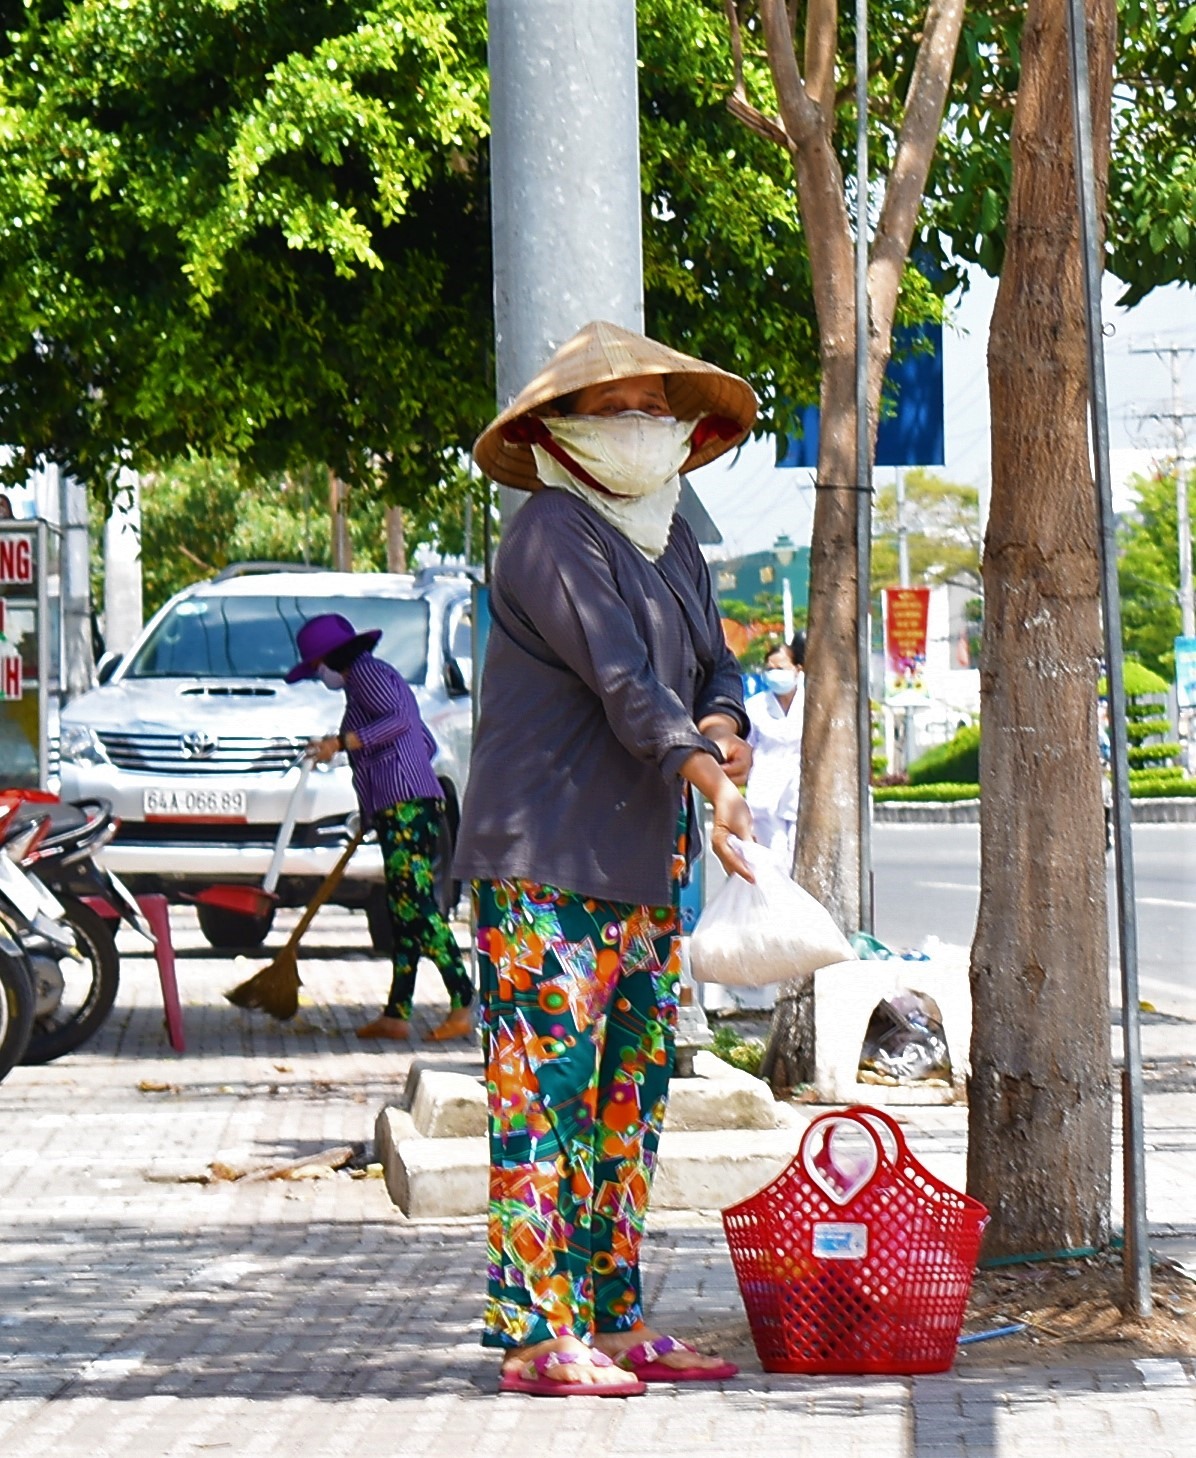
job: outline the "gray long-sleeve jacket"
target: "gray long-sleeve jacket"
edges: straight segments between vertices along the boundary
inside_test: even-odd
[[[695,748],[720,755],[695,724],[708,713],[728,713],[747,732],[739,667],[725,643],[707,569],[688,524],[674,516],[668,546],[653,563],[584,502],[568,493],[541,489],[522,507],[504,533],[491,584],[491,627],[482,680],[480,713],[455,862],[455,875],[470,879],[519,878],[602,899],[661,906],[669,903],[671,859],[682,792],[679,766]],[[696,826],[690,830],[689,856],[697,854]]]

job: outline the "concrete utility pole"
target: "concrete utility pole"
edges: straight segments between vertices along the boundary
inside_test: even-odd
[[[113,505],[104,527],[104,646],[107,651],[122,654],[131,646],[143,624],[143,599],[142,595],[140,478],[132,471],[122,474],[122,491]]]
[[[60,553],[60,610],[62,618],[62,664],[58,689],[69,699],[80,695],[91,686],[94,666],[91,635],[89,504],[86,486],[59,470],[58,475],[58,520],[62,533]]]
[[[1156,341],[1149,347],[1130,348],[1130,354],[1152,353],[1161,359],[1169,359],[1171,383],[1171,407],[1169,411],[1152,411],[1152,418],[1171,427],[1175,461],[1179,583],[1182,635],[1186,637],[1196,636],[1196,606],[1193,587],[1192,534],[1188,497],[1188,484],[1185,472],[1186,443],[1185,422],[1196,417],[1183,409],[1180,382],[1180,360],[1182,356],[1196,354],[1196,349],[1161,345]]]
[[[490,0],[488,9],[491,92],[491,182],[498,404],[505,407],[564,340],[591,319],[604,319],[630,329],[644,329],[635,0]],[[523,500],[523,493],[500,491],[504,516]]]

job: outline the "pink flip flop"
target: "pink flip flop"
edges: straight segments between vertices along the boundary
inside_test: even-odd
[[[661,1358],[677,1352],[685,1352],[697,1355],[697,1349],[682,1340],[666,1335],[630,1348],[619,1356],[617,1363],[645,1383],[662,1382],[718,1382],[734,1377],[740,1371],[734,1363],[724,1361],[715,1366],[675,1366],[662,1362]]]
[[[607,1367],[615,1365],[610,1358],[595,1350],[568,1352],[550,1351],[528,1361],[535,1377],[525,1376],[522,1371],[504,1373],[501,1378],[499,1392],[537,1396],[567,1397],[571,1396],[624,1397],[643,1394],[646,1390],[645,1383],[637,1378],[617,1385],[568,1382],[546,1375],[555,1367],[566,1365],[590,1365],[598,1367]]]

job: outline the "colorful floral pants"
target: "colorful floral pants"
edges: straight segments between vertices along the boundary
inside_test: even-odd
[[[631,1329],[643,1319],[638,1258],[673,1061],[680,964],[679,916],[676,904],[660,908],[597,901],[520,880],[474,884],[489,1104],[491,1170],[487,1303],[482,1341],[486,1347],[517,1347],[569,1333],[589,1342],[593,1332]]]
[[[402,801],[377,813],[374,821],[382,851],[388,910],[393,930],[393,976],[385,1015],[406,1020],[411,1016],[417,968],[420,955],[427,955],[439,969],[453,1008],[468,1006],[473,1000],[473,986],[451,929],[439,909],[434,891],[433,864],[444,802],[435,798]]]

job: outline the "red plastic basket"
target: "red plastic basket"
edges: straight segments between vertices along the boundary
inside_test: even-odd
[[[947,1371],[953,1361],[988,1212],[979,1202],[941,1182],[913,1157],[896,1122],[882,1110],[858,1106],[818,1116],[805,1130],[795,1159],[768,1186],[722,1212],[726,1235],[759,1359],[766,1371],[852,1374],[875,1373],[905,1374]],[[836,1130],[854,1129],[854,1159],[835,1149]]]

